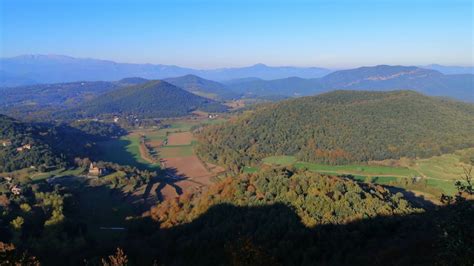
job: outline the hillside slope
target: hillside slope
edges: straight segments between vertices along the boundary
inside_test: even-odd
[[[167,82],[185,90],[200,96],[213,99],[222,99],[220,100],[236,98],[240,95],[235,93],[222,84],[221,83],[205,79],[199,77],[194,75],[185,75],[185,76],[163,79]]]
[[[0,172],[7,172],[27,167],[33,166],[37,167],[43,165],[43,166],[60,165],[64,165],[64,159],[54,153],[51,147],[39,138],[38,129],[34,127],[22,123],[4,115],[0,115]]]
[[[365,241],[374,243],[375,235],[385,240],[383,247],[392,251],[404,246],[408,241],[405,237],[401,245],[398,235],[402,228],[384,223],[384,230],[374,230],[375,226],[366,226],[366,231],[372,230],[372,234],[359,233],[364,227],[358,227],[355,231],[342,229],[353,222],[369,221],[383,217],[400,217],[422,211],[413,207],[400,193],[394,194],[381,186],[363,185],[344,178],[324,176],[306,171],[296,172],[286,169],[269,169],[250,176],[245,175],[227,178],[213,185],[201,195],[184,194],[178,199],[168,200],[151,209],[151,216],[162,227],[161,232],[154,230],[156,242],[160,247],[155,249],[160,260],[172,265],[176,258],[175,253],[187,259],[178,258],[182,264],[207,265],[211,264],[228,265],[313,265],[317,262],[326,265],[370,265],[361,261],[355,262],[353,253],[370,260],[362,251],[368,250],[373,255],[374,248],[367,249]],[[336,255],[339,251],[346,256],[350,251],[350,261],[344,262],[344,256]],[[382,235],[389,235],[397,240],[392,243]],[[314,231],[328,229],[333,235]],[[336,233],[349,232],[343,237],[336,237]],[[248,240],[239,245],[240,240]],[[332,263],[327,263],[330,256]]]
[[[224,165],[235,165],[240,166],[258,163],[260,159],[272,155],[295,155],[301,160],[306,161],[337,164],[404,157],[426,157],[452,151],[461,148],[474,146],[474,105],[425,96],[411,91],[378,92],[356,91],[337,91],[317,96],[300,98],[262,107],[252,113],[244,115],[235,121],[209,128],[200,135],[201,143],[197,151],[204,157]]]
[[[226,107],[212,100],[198,96],[176,87],[166,82],[157,80],[134,86],[126,87],[103,94],[71,111],[76,111],[85,116],[95,116],[103,114],[113,114],[136,115],[142,117],[174,117],[187,115],[196,110],[201,110],[211,112],[219,112],[226,111]]]
[[[231,90],[241,93],[247,97],[276,95],[296,97],[299,96],[309,96],[320,92],[324,89],[318,79],[305,79],[297,77],[291,77],[289,78],[271,80],[253,79],[249,80],[235,81],[231,82],[228,86]]]
[[[19,106],[73,106],[93,98],[100,94],[110,91],[119,87],[121,83],[115,83],[98,81],[96,82],[77,82],[52,84],[34,85],[8,88],[0,89],[0,107]]]

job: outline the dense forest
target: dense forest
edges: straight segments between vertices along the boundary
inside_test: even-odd
[[[127,218],[122,232],[99,232],[95,220],[98,214],[85,212],[99,202],[90,202],[87,209],[83,205],[85,195],[99,195],[105,199],[113,195],[124,197],[122,185],[132,182],[136,185],[145,184],[152,178],[152,174],[107,164],[114,171],[126,173],[117,180],[89,180],[89,185],[74,185],[74,178],[56,184],[38,183],[25,187],[25,192],[20,196],[8,194],[0,195],[0,208],[2,212],[0,243],[0,258],[16,261],[36,259],[47,265],[100,265],[101,260],[110,254],[109,260],[127,261],[129,265],[311,265],[318,263],[325,265],[471,265],[474,246],[472,224],[474,209],[472,202],[460,197],[455,202],[451,199],[447,205],[425,210],[412,207],[401,193],[394,194],[382,186],[358,183],[349,179],[284,168],[273,168],[251,175],[242,175],[225,179],[213,185],[205,192],[188,192],[175,199],[165,201],[152,208],[148,215]],[[466,194],[472,193],[472,189],[463,188]],[[89,163],[83,160],[78,164],[85,165]]]
[[[74,157],[82,157],[93,156],[97,152],[95,148],[95,142],[124,134],[124,130],[114,124],[91,121],[74,122],[70,124],[57,124],[29,123],[22,122],[0,114],[0,172],[8,172],[25,168],[32,167],[40,171],[44,171],[51,169],[65,167],[73,163]]]
[[[93,116],[99,116],[105,114],[134,115],[142,118],[175,117],[187,115],[196,110],[200,110],[210,112],[222,112],[228,110],[225,106],[212,100],[195,95],[172,85],[166,82],[157,80],[159,81],[152,81],[139,85],[126,87],[103,94],[94,99],[66,112],[70,116],[82,116],[86,117]]]
[[[7,172],[32,166],[44,169],[51,166],[58,166],[60,167],[65,165],[65,160],[64,156],[55,153],[52,147],[43,139],[56,133],[50,131],[47,129],[42,130],[38,127],[21,123],[11,118],[1,115],[0,116],[0,172],[8,171]]]
[[[202,157],[220,164],[238,168],[247,165],[257,164],[262,158],[272,155],[295,155],[298,159],[303,161],[333,164],[342,164],[352,162],[366,162],[372,160],[397,159],[403,156],[410,157],[427,157],[454,151],[454,150],[474,146],[474,105],[426,96],[410,91],[376,92],[346,91],[336,91],[317,96],[301,98],[264,106],[223,124],[208,128],[199,134],[201,142],[197,150]]]
[[[172,200],[166,201],[151,211],[154,219],[159,221],[162,227],[167,227],[192,221],[206,211],[210,206],[225,203],[241,206],[255,207],[278,203],[291,207],[300,218],[303,224],[309,227],[324,224],[342,224],[361,219],[365,219],[382,215],[388,216],[397,215],[403,215],[421,211],[410,206],[409,202],[404,199],[401,193],[393,194],[381,186],[362,185],[348,179],[325,176],[307,171],[296,172],[290,169],[269,169],[253,175],[246,175],[236,178],[228,178],[212,187],[200,197],[190,199],[184,196],[178,201]]]
[[[27,177],[16,176],[11,180],[0,178],[0,265],[19,265],[12,263],[22,261],[21,265],[38,265],[29,262],[37,262],[36,256],[43,265],[69,265],[67,261],[80,265],[84,265],[84,259],[90,259],[88,253],[95,254],[96,248],[105,255],[104,247],[96,246],[98,241],[105,241],[103,235],[97,233],[100,214],[93,213],[99,203],[91,201],[91,197],[107,202],[104,208],[112,208],[111,198],[130,195],[139,187],[143,187],[156,177],[156,173],[136,169],[136,168],[103,162],[97,162],[98,167],[103,167],[114,173],[107,178],[84,178],[69,176],[47,180],[32,180]],[[91,161],[86,159],[76,159],[75,163],[85,172]],[[21,193],[16,194],[10,191],[12,186],[21,188]],[[10,263],[2,264],[11,259]],[[108,243],[114,244],[114,240]],[[76,252],[80,249],[84,252]]]

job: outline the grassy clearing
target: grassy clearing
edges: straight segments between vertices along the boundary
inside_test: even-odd
[[[454,153],[452,154],[447,154],[426,159],[419,159],[410,167],[419,172],[422,176],[434,179],[447,180],[458,180],[462,176],[463,172],[463,167],[468,166],[460,161],[461,157],[460,153]]]
[[[140,152],[140,136],[136,134],[130,134],[120,138],[98,143],[99,147],[102,152],[100,158],[102,160],[117,163],[123,165],[128,165],[136,167],[142,169],[154,169],[159,166],[155,164],[151,164],[141,157]]]
[[[428,179],[427,180],[427,184],[432,187],[439,189],[445,193],[445,194],[454,195],[457,191],[456,187],[454,185],[455,181],[446,180]]]
[[[464,151],[460,151],[455,153],[438,156],[426,159],[408,160],[400,160],[399,166],[357,165],[339,165],[335,166],[303,162],[297,162],[295,157],[291,156],[273,156],[263,159],[263,163],[267,164],[288,166],[291,165],[298,169],[306,169],[323,174],[336,175],[351,175],[355,180],[385,185],[392,185],[396,186],[416,176],[420,176],[424,178],[427,186],[446,194],[452,195],[456,193],[456,189],[453,182],[462,176],[463,169],[466,165],[459,161]],[[258,168],[252,167],[246,167],[243,172],[250,173],[256,172]]]
[[[39,173],[31,175],[30,177],[33,181],[37,181],[47,179],[53,177],[75,176],[77,176],[81,174],[86,170],[83,168],[67,169],[61,168],[63,169],[59,169],[52,171],[43,173]]]
[[[349,174],[355,176],[371,176],[386,177],[387,180],[381,179],[381,182],[389,182],[389,178],[400,177],[410,177],[417,176],[418,172],[412,169],[401,167],[378,166],[368,165],[328,165],[303,162],[297,162],[297,159],[293,156],[272,156],[262,159],[263,163],[267,164],[288,166],[293,165],[298,169],[307,169],[311,171],[329,174]]]
[[[288,166],[293,164],[297,161],[295,157],[293,156],[271,156],[263,159],[263,163],[268,164],[275,165]]]
[[[306,168],[309,170],[317,172],[329,172],[343,174],[361,175],[370,176],[387,176],[385,175],[394,176],[399,176],[410,177],[418,175],[417,171],[411,169],[399,167],[378,166],[366,165],[338,165],[336,166],[319,164],[302,162],[297,162],[295,165],[296,168],[301,169]]]
[[[252,167],[246,166],[245,168],[244,166],[243,172],[245,173],[249,173],[249,174],[257,172],[260,169],[256,167]]]

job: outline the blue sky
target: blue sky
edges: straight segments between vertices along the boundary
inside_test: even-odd
[[[474,43],[473,0],[371,0],[277,1],[263,0],[243,1],[231,0],[209,1],[176,0],[172,1],[141,1],[101,0],[89,1],[55,0],[0,0],[0,51],[2,58],[23,54],[61,54],[79,57],[108,59],[120,62],[174,64],[182,66],[205,68],[251,65],[257,63],[272,65],[316,66],[338,68],[366,65],[387,64],[419,65],[435,63],[450,65],[473,65]]]

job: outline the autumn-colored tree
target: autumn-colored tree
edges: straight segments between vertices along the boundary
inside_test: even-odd
[[[18,266],[22,265],[33,266],[39,266],[40,264],[39,260],[38,260],[34,257],[29,255],[25,252],[18,252],[13,244],[6,243],[0,242],[0,264],[1,266],[12,265]]]
[[[127,256],[121,248],[117,248],[116,253],[107,257],[109,258],[105,259],[102,259],[101,261],[103,266],[124,266],[128,265],[128,260]]]

